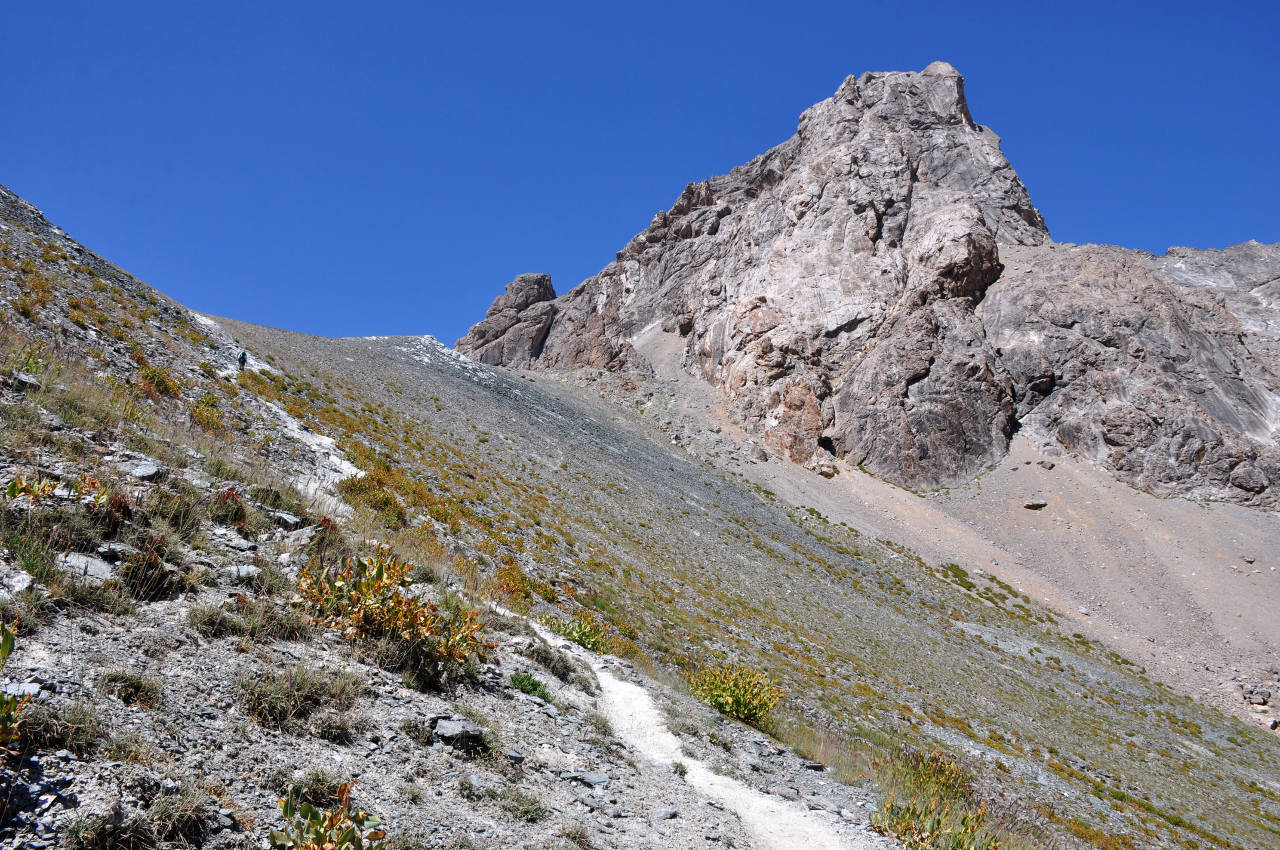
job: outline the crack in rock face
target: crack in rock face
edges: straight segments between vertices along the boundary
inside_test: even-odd
[[[1003,456],[1016,429],[1098,462],[1124,480],[1155,491],[1274,505],[1273,483],[1280,479],[1280,382],[1273,365],[1280,354],[1280,247],[1250,243],[1220,253],[1176,248],[1163,258],[1106,246],[1057,246],[991,130],[974,122],[965,99],[963,78],[950,65],[937,61],[921,72],[868,73],[846,79],[834,95],[804,112],[794,137],[728,174],[688,185],[669,210],[659,211],[603,271],[557,298],[546,275],[520,275],[456,348],[483,363],[529,369],[606,369],[648,377],[653,369],[633,343],[642,330],[656,324],[683,339],[683,367],[718,388],[733,419],[797,464],[839,457],[904,487],[925,488],[964,482]]]

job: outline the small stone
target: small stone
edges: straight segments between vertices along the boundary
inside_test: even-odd
[[[825,798],[816,796],[814,797],[809,797],[804,800],[806,807],[811,810],[826,811],[832,813],[836,813],[840,810],[833,802]]]
[[[0,602],[30,587],[33,581],[30,575],[23,570],[8,567],[0,563]]]
[[[668,820],[675,819],[678,815],[678,810],[673,807],[666,807],[658,810],[655,814],[655,818],[659,820]]]
[[[256,576],[260,573],[260,568],[251,564],[239,564],[223,567],[220,571],[221,574],[230,580],[244,580],[252,578]]]
[[[98,547],[97,554],[105,560],[114,564],[119,562],[132,555],[139,554],[139,549],[128,544],[113,541],[104,543]]]
[[[135,478],[145,481],[154,481],[158,479],[162,472],[162,468],[157,462],[149,460],[144,460],[134,465],[127,470],[128,474]]]
[[[1037,462],[1037,466],[1038,465],[1046,470],[1050,470],[1054,469],[1056,465],[1054,462],[1046,460],[1041,460]]]
[[[1041,510],[1047,506],[1048,502],[1042,499],[1033,499],[1035,500],[1030,500],[1024,503],[1023,507],[1029,510]]]
[[[268,512],[267,515],[275,524],[289,531],[294,531],[304,526],[305,520],[291,513],[284,511],[278,510]]]
[[[36,377],[28,373],[22,372],[14,372],[10,381],[10,386],[15,390],[19,392],[38,391],[42,389],[42,384]]]

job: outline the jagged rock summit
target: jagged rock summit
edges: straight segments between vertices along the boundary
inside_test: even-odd
[[[649,371],[636,339],[654,328],[683,337],[683,365],[722,391],[734,418],[792,461],[804,462],[834,454],[906,487],[934,487],[966,480],[1004,455],[1015,429],[1097,461],[1125,479],[1154,491],[1274,505],[1273,483],[1280,480],[1280,381],[1273,370],[1280,319],[1273,290],[1280,275],[1280,247],[1251,244],[1215,253],[1181,248],[1163,258],[1112,247],[1056,245],[991,130],[973,122],[959,72],[937,61],[920,72],[869,73],[846,79],[835,94],[802,114],[796,136],[728,174],[688,185],[670,210],[660,212],[601,272],[557,299],[546,275],[521,275],[456,348],[481,362],[520,368]]]

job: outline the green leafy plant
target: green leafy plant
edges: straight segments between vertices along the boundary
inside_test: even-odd
[[[544,624],[554,633],[566,638],[593,652],[607,652],[612,644],[609,626],[597,618],[593,613],[583,611],[578,613],[568,620],[551,617],[544,620]]]
[[[12,753],[8,745],[15,742],[19,735],[23,712],[29,699],[27,695],[20,697],[6,693],[0,693],[0,754]],[[0,670],[2,670],[15,645],[15,634],[16,626],[12,628],[6,624],[0,622]]]
[[[281,799],[279,804],[286,822],[285,830],[270,830],[269,841],[272,847],[288,850],[387,850],[390,846],[385,830],[380,829],[380,819],[365,812],[350,810],[350,783],[344,783],[339,790],[339,806],[332,810],[321,810],[307,803],[295,803],[292,797]]]
[[[483,628],[478,612],[460,603],[443,609],[403,593],[413,567],[385,550],[370,558],[348,558],[339,569],[325,569],[311,562],[301,570],[298,580],[301,597],[312,606],[318,620],[341,631],[350,641],[364,640],[379,644],[378,655],[386,665],[403,670],[417,687],[434,687],[475,660],[482,660],[490,646],[483,638]]]
[[[1001,845],[997,838],[982,831],[985,815],[985,803],[970,811],[954,811],[950,802],[935,797],[929,801],[898,804],[891,799],[885,802],[884,810],[871,816],[871,828],[882,834],[894,836],[900,840],[905,850],[999,850]]]
[[[786,693],[765,673],[747,666],[733,663],[717,663],[704,668],[689,677],[690,689],[696,697],[726,715],[740,720],[750,725],[761,726]]]

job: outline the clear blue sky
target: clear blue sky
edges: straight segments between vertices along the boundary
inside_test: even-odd
[[[1280,16],[1274,3],[753,3],[432,4],[416,2],[102,2],[4,3],[0,181],[40,207],[71,235],[192,308],[325,336],[431,332],[451,344],[520,271],[548,271],[561,293],[597,271],[690,181],[725,171],[791,136],[801,111],[832,93],[846,75],[871,70],[916,70],[944,58],[964,73],[974,119],[995,129],[1057,240],[1110,242],[1161,252],[1174,243],[1216,248],[1244,240],[1280,241]]]

